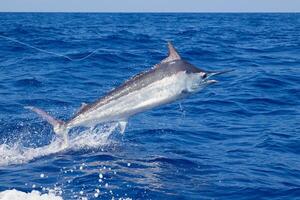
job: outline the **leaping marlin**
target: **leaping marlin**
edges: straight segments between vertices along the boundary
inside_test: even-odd
[[[218,82],[215,80],[210,80],[209,77],[227,72],[232,70],[222,71],[205,71],[198,68],[186,61],[182,59],[171,43],[169,41],[168,46],[169,53],[168,57],[163,60],[148,71],[136,75],[95,102],[90,104],[82,104],[82,105],[74,116],[66,122],[56,119],[41,109],[30,106],[24,107],[35,112],[52,125],[55,133],[63,138],[66,143],[68,140],[68,133],[71,128],[79,126],[94,128],[98,123],[113,122],[118,122],[120,126],[120,131],[122,134],[125,130],[128,119],[132,116],[136,114],[155,107],[172,102],[176,100],[198,91],[209,85]]]

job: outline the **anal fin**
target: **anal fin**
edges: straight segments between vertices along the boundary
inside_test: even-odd
[[[120,133],[123,134],[124,133],[128,122],[126,121],[119,121]]]

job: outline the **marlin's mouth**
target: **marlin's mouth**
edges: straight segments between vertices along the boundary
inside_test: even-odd
[[[209,79],[210,78],[213,76],[223,74],[225,73],[234,71],[234,69],[228,69],[230,70],[216,71],[206,71],[204,75],[203,74],[204,81],[203,79],[204,83],[209,84],[217,83],[218,82],[217,80]]]

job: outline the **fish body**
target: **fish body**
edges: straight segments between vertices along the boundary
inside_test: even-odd
[[[125,131],[126,125],[129,118],[135,114],[143,112],[152,108],[172,102],[198,91],[210,84],[217,82],[218,81],[207,79],[214,75],[223,73],[228,71],[216,72],[210,72],[200,69],[181,58],[176,50],[171,43],[168,43],[169,56],[149,70],[141,73],[133,77],[118,87],[114,89],[95,102],[90,104],[83,104],[78,111],[72,118],[65,122],[56,119],[44,111],[38,108],[27,106],[26,108],[30,109],[38,114],[53,126],[54,132],[67,138],[68,131],[74,127],[81,126],[94,128],[98,123],[113,122],[119,122],[120,126],[121,132]]]

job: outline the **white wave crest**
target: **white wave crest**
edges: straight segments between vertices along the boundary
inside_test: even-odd
[[[7,190],[0,192],[0,200],[63,200],[63,198],[54,194],[55,193],[42,194],[38,191],[34,190],[29,193],[22,192],[15,189],[11,189],[13,190]]]

